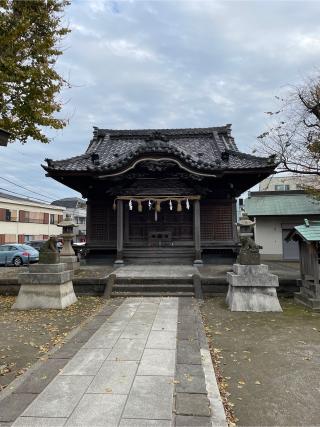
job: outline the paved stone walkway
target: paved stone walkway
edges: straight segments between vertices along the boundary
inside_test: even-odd
[[[148,426],[197,425],[201,426],[218,425],[225,425],[218,394],[213,398],[217,390],[213,372],[205,368],[198,340],[198,331],[193,308],[194,300],[190,298],[128,298],[100,327],[79,350],[61,371],[15,421],[13,426],[89,426],[93,427],[106,426]]]

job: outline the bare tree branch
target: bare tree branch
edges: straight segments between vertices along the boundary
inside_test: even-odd
[[[281,104],[281,108],[276,111],[277,118],[272,124],[269,129],[262,133],[258,138],[259,143],[257,151],[265,155],[276,155],[279,162],[278,173],[289,172],[297,175],[314,177],[314,188],[320,189],[320,144],[320,75],[317,75],[307,81],[299,87],[292,87],[284,99],[276,98]],[[269,117],[273,117],[275,113],[268,112]]]

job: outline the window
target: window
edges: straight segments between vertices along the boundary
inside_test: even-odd
[[[10,222],[17,221],[17,211],[18,210],[1,208],[0,211],[0,221],[5,221]]]
[[[275,185],[275,191],[288,191],[290,190],[290,186],[287,184],[278,184],[280,185]]]
[[[39,212],[26,211],[20,210],[19,213],[19,221],[25,223],[47,224],[48,224],[49,220],[48,214],[47,213]]]
[[[78,224],[85,224],[86,222],[86,218],[84,217],[75,217],[77,225]]]
[[[17,210],[7,209],[6,210],[6,215],[5,213],[6,221],[17,221]]]
[[[51,225],[58,224],[60,222],[59,219],[59,215],[57,214],[50,214],[50,223]]]

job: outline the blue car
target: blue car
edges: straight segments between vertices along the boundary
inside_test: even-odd
[[[24,264],[35,262],[39,261],[39,251],[30,246],[25,244],[6,244],[4,245],[0,245],[0,265],[12,265],[18,267]]]

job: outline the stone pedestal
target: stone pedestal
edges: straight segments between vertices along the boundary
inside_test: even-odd
[[[263,312],[265,311],[278,312],[282,311],[277,295],[276,289],[279,285],[277,276],[268,272],[268,266],[263,264],[257,265],[249,265],[233,264],[233,272],[227,272],[227,278],[229,285],[226,301],[231,311],[246,311]]]
[[[19,274],[18,278],[20,285],[19,293],[15,303],[12,307],[14,309],[62,309],[76,302],[77,298],[74,292],[72,280],[73,276],[73,271],[68,270],[67,264],[62,263],[56,264],[38,264],[30,265],[28,272]]]
[[[78,260],[77,256],[73,255],[64,255],[60,254],[60,261],[63,263],[67,264],[67,270],[78,270],[80,267],[80,263]]]
[[[298,303],[302,304],[316,311],[320,311],[320,299],[319,294],[317,291],[317,285],[310,281],[304,280],[305,281],[298,280],[298,284],[300,287],[300,292],[294,293],[294,301]]]

